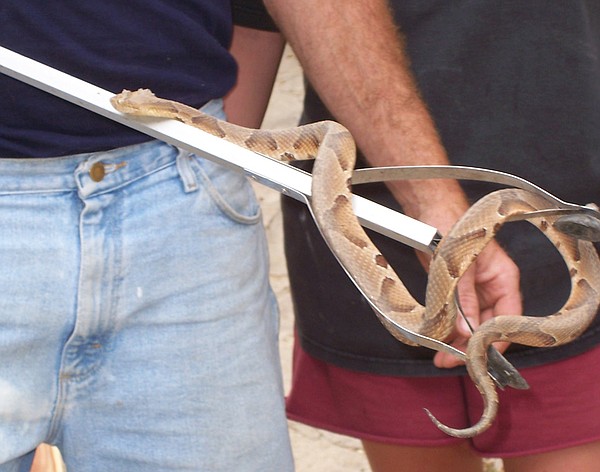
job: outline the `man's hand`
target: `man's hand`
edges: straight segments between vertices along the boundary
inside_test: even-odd
[[[496,242],[492,241],[481,253],[459,282],[459,298],[462,309],[473,329],[475,329],[486,320],[499,315],[522,315],[522,304],[519,286],[519,271],[516,265],[500,247]],[[468,339],[471,335],[470,329],[459,314],[457,321],[456,337],[452,340],[452,345],[465,352]],[[434,358],[434,363],[437,367],[450,368],[462,364],[460,360],[448,353],[438,352]],[[496,347],[501,353],[508,347],[507,343],[498,343]]]
[[[496,241],[492,240],[480,254],[458,283],[458,290],[460,305],[472,328],[475,329],[486,320],[499,315],[522,315],[522,305],[519,270],[517,266]],[[410,215],[435,227],[443,234],[447,234],[451,227],[464,213],[468,208],[468,203],[461,191],[457,193],[447,193],[433,192],[425,199],[415,200],[423,202],[421,206],[413,205],[407,211]],[[471,330],[459,313],[456,322],[456,328],[450,343],[460,350],[465,352],[468,340],[471,336]],[[441,368],[451,368],[465,363],[449,353],[438,352],[434,358],[434,364]],[[430,259],[421,253],[417,253],[425,269],[429,266]],[[499,343],[495,346],[501,353],[507,349],[508,343]]]

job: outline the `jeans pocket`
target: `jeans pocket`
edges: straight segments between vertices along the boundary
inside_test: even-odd
[[[251,185],[247,178],[242,174],[192,154],[191,167],[201,187],[205,190],[219,210],[232,221],[242,224],[252,225],[261,222],[261,209]]]

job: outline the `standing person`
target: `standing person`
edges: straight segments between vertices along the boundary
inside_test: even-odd
[[[481,471],[480,456],[503,457],[506,471],[596,471],[600,457],[600,403],[590,392],[600,391],[597,370],[600,366],[600,320],[596,320],[581,337],[568,345],[547,349],[511,346],[507,358],[518,368],[532,387],[527,391],[506,390],[500,394],[500,411],[492,429],[469,441],[447,437],[432,425],[421,409],[425,406],[446,424],[460,428],[474,424],[481,413],[480,397],[463,371],[427,350],[401,345],[387,333],[333,259],[302,204],[284,198],[283,204],[286,252],[297,326],[292,389],[286,404],[289,418],[361,439],[373,470]],[[600,8],[597,2],[406,2],[392,1],[395,19],[403,35],[411,70],[453,164],[494,168],[524,177],[568,201],[581,203],[600,202],[600,63]],[[524,223],[503,228],[499,239],[520,266],[525,315],[548,315],[562,306],[570,290],[569,278],[561,259],[536,229]],[[374,233],[370,235],[411,291],[423,299],[427,275],[413,251]],[[400,132],[391,132],[377,149],[364,147],[360,165],[379,164],[391,140],[400,142],[394,151],[400,164],[427,164],[431,153]],[[398,188],[374,185],[354,191],[436,225],[398,195]],[[325,95],[321,103],[314,88],[307,86],[303,123],[336,117],[345,120]],[[425,140],[430,130],[398,111],[395,122],[409,126]],[[493,189],[489,185],[467,183],[464,187],[472,201]],[[433,198],[422,203],[432,211],[440,207]],[[385,109],[386,93],[371,98]],[[369,71],[376,76],[385,73],[374,65]],[[390,94],[396,86],[393,76],[388,78]],[[326,30],[313,41],[327,41]],[[415,97],[407,94],[406,104],[414,103]]]
[[[409,107],[403,107],[401,103],[391,107],[389,121],[383,120],[382,124],[391,125],[401,115],[405,114],[417,121],[426,132],[422,135],[416,134],[410,126],[402,125],[392,131],[384,126],[391,133],[386,137],[378,133],[379,128],[373,128],[357,117],[362,126],[352,128],[352,122],[347,122],[357,140],[369,142],[378,150],[379,164],[402,163],[403,156],[397,154],[397,150],[409,142],[416,143],[416,149],[421,149],[425,158],[424,162],[435,163],[446,163],[445,156],[437,140],[437,136],[425,109],[416,92],[409,70],[404,69],[404,73],[398,77],[401,87],[406,87],[404,92],[411,103]],[[265,70],[264,58],[272,54],[278,60],[280,39],[272,32],[251,32],[247,29],[238,29],[241,40],[234,42],[234,52],[241,66],[240,75],[245,77],[231,95],[227,97],[226,106],[233,120],[257,128],[262,120],[264,101],[255,93],[248,93],[248,90],[259,90],[264,86],[254,73],[255,69]],[[453,198],[458,196],[458,202],[462,197],[454,182],[446,181],[441,187],[425,185],[413,186],[399,185],[396,189],[398,195],[409,195],[412,207],[430,215],[431,221],[438,221],[441,228],[452,223],[452,215],[461,214],[457,210],[463,203],[457,203]],[[432,451],[434,457],[427,463],[427,470],[434,463],[450,469],[454,467],[481,468],[480,459],[462,446],[455,449]],[[504,310],[515,314],[520,310],[518,293],[506,289],[503,282],[499,285],[505,292],[490,292],[494,295],[486,302],[493,306],[496,301],[499,314]],[[233,3],[244,13],[243,24],[248,27],[265,28],[265,20],[257,20],[261,4],[252,0],[239,0]],[[517,285],[517,274],[512,262],[504,258],[499,258],[499,264],[494,266],[496,277]],[[333,50],[330,60],[333,64],[346,54],[352,56],[352,49],[345,47],[343,51]],[[449,213],[427,205],[423,197],[431,198],[432,205],[448,203]],[[439,361],[448,365],[454,365],[456,360],[439,354]],[[348,89],[360,89],[361,83],[350,85],[344,80],[340,81]],[[312,254],[304,244],[298,244],[297,251]],[[387,139],[390,147],[378,148],[378,143]],[[405,64],[405,57],[396,51],[396,59]],[[318,269],[327,275],[330,267],[326,265]],[[444,188],[449,192],[445,194],[448,200],[442,203]],[[391,464],[405,463],[405,458],[398,462],[395,457]],[[387,69],[385,64],[379,64],[381,70]],[[357,292],[353,292],[350,298],[356,299]],[[377,139],[371,140],[371,134],[377,134]],[[244,48],[235,48],[236,44],[243,44]],[[390,56],[387,46],[381,46]],[[306,401],[315,402],[315,398],[310,397]],[[345,23],[357,20],[351,17]],[[321,312],[321,316],[327,317],[327,313]],[[402,133],[397,140],[396,132]],[[329,27],[322,24],[324,31]],[[369,312],[366,317],[375,316]],[[381,90],[382,97],[387,93]],[[266,81],[271,84],[272,77]],[[320,279],[319,274],[312,275]],[[493,276],[488,282],[494,282]],[[376,103],[383,107],[384,103]],[[250,116],[250,121],[244,121]],[[395,95],[390,91],[389,96]],[[486,288],[485,282],[481,287]]]
[[[280,369],[277,351],[277,310],[269,287],[266,248],[258,205],[245,179],[205,160],[131,130],[2,75],[0,79],[0,219],[3,229],[0,241],[0,358],[0,471],[27,470],[34,448],[43,441],[59,446],[69,471],[293,470],[283,406]],[[234,82],[237,67],[227,51],[231,33],[231,14],[227,1],[169,2],[159,0],[147,2],[2,2],[0,44],[112,91],[145,86],[162,95],[185,101],[223,118],[220,99]]]
[[[133,131],[7,77],[0,77],[0,217],[3,231],[0,241],[0,393],[0,470],[26,470],[36,446],[44,441],[61,447],[68,470],[188,471],[287,471],[293,469],[284,414],[277,344],[277,312],[268,284],[266,246],[257,203],[246,180],[238,174]],[[219,0],[56,3],[6,0],[0,9],[0,44],[110,90],[150,88],[159,96],[187,103],[224,118],[221,99],[235,82],[236,66],[228,50],[232,26],[230,3]],[[360,140],[364,149],[373,149],[396,128],[394,117],[400,106],[433,131],[422,103],[406,101],[415,94],[385,1],[375,0],[340,4],[313,0],[271,0],[270,7],[320,91],[355,131],[372,125],[377,130]],[[457,183],[449,182],[439,187],[405,185],[406,195],[430,190],[456,214],[467,206]],[[431,162],[447,162],[437,143]],[[488,260],[506,258],[500,250],[491,250]],[[388,90],[389,76],[398,78],[396,90]],[[448,211],[432,221],[443,228]],[[313,41],[327,27],[326,42]],[[402,138],[417,130],[400,128]],[[350,82],[339,78],[350,70]],[[386,95],[385,103],[372,99]]]

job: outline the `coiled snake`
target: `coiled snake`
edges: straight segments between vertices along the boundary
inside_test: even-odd
[[[325,239],[360,289],[389,319],[413,332],[442,341],[453,331],[457,309],[454,296],[457,282],[502,225],[517,215],[552,208],[554,203],[529,191],[518,189],[504,189],[489,194],[473,205],[440,242],[430,265],[425,308],[415,300],[363,230],[352,210],[350,185],[355,159],[355,144],[348,130],[338,123],[326,121],[280,131],[252,130],[221,121],[180,103],[158,98],[148,90],[142,89],[135,92],[124,91],[111,100],[114,107],[122,113],[175,119],[258,153],[281,160],[315,159],[313,173],[311,207]],[[532,346],[554,346],[569,342],[581,334],[593,319],[600,303],[600,262],[592,243],[575,238],[557,230],[554,226],[556,216],[534,218],[530,220],[552,241],[566,262],[572,281],[571,295],[560,311],[550,317],[499,316],[481,325],[469,342],[466,355],[466,364],[470,376],[483,396],[484,412],[479,422],[470,428],[459,430],[445,426],[427,412],[438,427],[448,434],[458,437],[472,437],[488,429],[496,414],[498,401],[494,383],[487,373],[487,346],[496,341],[510,341]],[[415,342],[395,331],[393,335],[408,345]]]

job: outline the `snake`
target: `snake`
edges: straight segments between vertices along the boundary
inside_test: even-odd
[[[462,429],[451,428],[441,423],[427,410],[429,417],[445,433],[455,437],[466,438],[476,436],[490,427],[497,413],[498,399],[495,385],[487,373],[487,349],[493,342],[504,341],[535,347],[551,347],[565,344],[577,338],[587,328],[594,318],[600,305],[600,262],[597,251],[592,242],[574,237],[557,229],[560,216],[554,215],[526,220],[535,226],[551,241],[566,263],[571,284],[571,292],[563,306],[554,314],[547,316],[496,316],[482,323],[469,340],[466,351],[466,365],[469,375],[482,396],[484,405],[482,416],[475,425]],[[553,204],[542,196],[523,189],[503,189],[488,194],[472,205],[439,244],[436,256],[431,262],[430,272],[438,271],[449,275],[440,279],[444,286],[436,287],[442,293],[453,290],[460,278],[482,250],[494,237],[502,226],[516,216],[554,208]],[[444,301],[434,299],[439,295],[428,290],[426,297],[426,304],[452,303],[453,298],[447,295]]]
[[[110,99],[115,110],[128,115],[174,119],[252,151],[284,162],[313,159],[310,208],[325,240],[360,290],[387,318],[379,318],[396,339],[409,345],[420,345],[413,338],[391,329],[390,324],[396,323],[409,331],[440,341],[447,340],[452,334],[459,308],[455,300],[455,289],[460,278],[502,226],[516,215],[552,207],[552,202],[527,190],[517,189],[503,189],[492,192],[473,204],[441,240],[431,259],[426,294],[425,305],[420,304],[411,294],[390,265],[365,232],[352,209],[351,181],[356,157],[356,145],[350,132],[342,125],[334,121],[322,121],[292,128],[279,130],[249,129],[215,118],[185,104],[155,96],[149,89],[124,90]],[[457,437],[474,437],[490,427],[497,413],[498,398],[494,383],[487,371],[488,346],[497,341],[516,342],[531,346],[553,346],[566,343],[580,335],[591,322],[600,304],[600,261],[592,243],[578,239],[555,229],[553,225],[556,216],[534,218],[529,220],[550,239],[564,259],[571,276],[572,290],[567,302],[556,314],[546,317],[502,315],[484,322],[469,340],[465,360],[469,375],[483,397],[484,407],[480,420],[469,428],[457,429],[444,425],[426,410],[434,424],[447,434]]]

